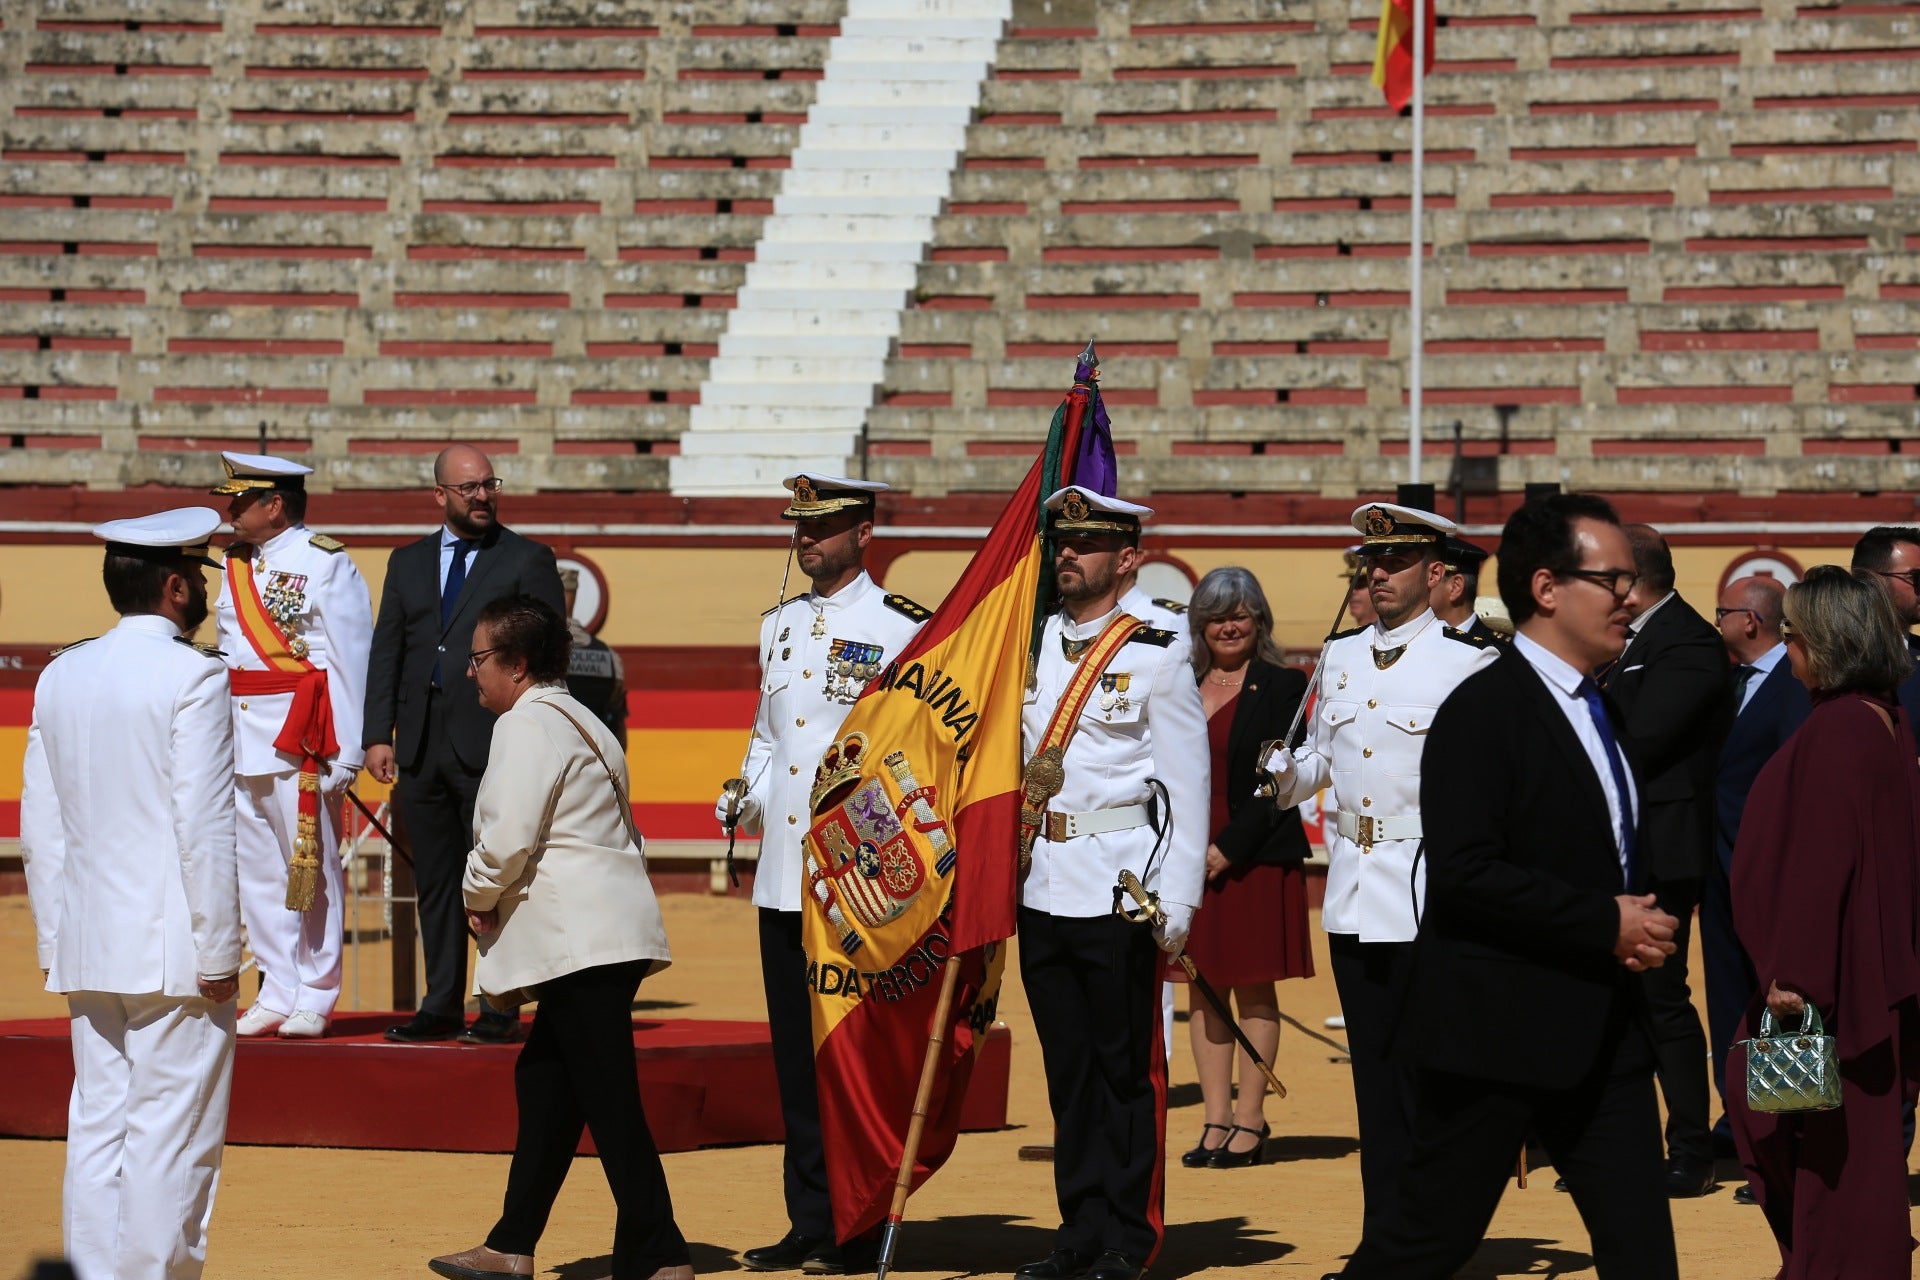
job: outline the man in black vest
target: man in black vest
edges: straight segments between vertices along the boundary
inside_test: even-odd
[[[388,562],[370,655],[363,731],[367,770],[379,781],[395,783],[395,799],[412,847],[427,990],[414,1018],[387,1031],[389,1040],[415,1042],[460,1037],[471,1042],[507,1042],[520,1038],[518,1015],[486,1011],[463,1032],[467,949],[460,881],[472,842],[474,803],[487,760],[495,716],[481,707],[467,670],[475,621],[484,605],[503,596],[531,593],[562,611],[564,598],[552,550],[501,527],[496,504],[502,485],[485,454],[470,445],[453,445],[439,453],[434,465],[434,496],[443,513],[443,525],[427,537],[395,549]]]
[[[627,702],[623,663],[617,652],[590,632],[574,614],[580,569],[569,567],[560,570],[566,605],[566,619],[572,642],[567,680],[568,692],[602,720],[624,748],[627,744]]]

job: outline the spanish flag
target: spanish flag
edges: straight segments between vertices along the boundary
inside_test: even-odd
[[[1396,111],[1404,108],[1413,96],[1413,33],[1414,11],[1417,6],[1425,26],[1425,66],[1421,74],[1431,73],[1434,62],[1436,22],[1434,0],[1382,0],[1372,83],[1383,92],[1388,104]]]
[[[917,1189],[953,1149],[969,1070],[995,1017],[1007,939],[1016,929],[1018,832],[1022,790],[1021,715],[1036,611],[1052,576],[1046,572],[1041,503],[1055,488],[1072,482],[1083,420],[1098,402],[1089,364],[1056,416],[1047,446],[951,593],[913,641],[863,693],[816,770],[805,850],[803,925],[824,1144],[837,1236],[848,1241],[886,1218],[900,1166],[948,956],[961,956],[961,970],[910,1185]]]

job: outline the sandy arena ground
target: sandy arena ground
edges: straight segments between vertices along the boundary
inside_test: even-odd
[[[208,1275],[213,1280],[258,1280],[426,1276],[425,1259],[481,1241],[498,1210],[509,1157],[230,1146],[212,1230]],[[1167,1239],[1154,1277],[1220,1276],[1315,1277],[1335,1269],[1357,1238],[1361,1194],[1349,1071],[1327,1045],[1286,1026],[1276,1067],[1292,1096],[1267,1105],[1274,1134],[1266,1166],[1232,1171],[1168,1169]],[[1051,1130],[1031,1018],[1012,965],[1002,1011],[1015,1039],[1009,1130],[964,1136],[948,1166],[912,1201],[898,1264],[903,1277],[995,1276],[1047,1252],[1056,1218],[1049,1166],[1016,1159],[1021,1144],[1050,1141]],[[640,990],[649,1008],[673,1017],[763,1018],[751,906],[742,901],[674,894],[662,900],[678,963]],[[678,1217],[701,1273],[736,1270],[735,1251],[771,1242],[783,1233],[778,1149],[768,1146],[692,1152],[665,1157]],[[1548,1171],[1523,1192],[1510,1187],[1484,1246],[1463,1276],[1592,1276],[1586,1238],[1570,1198],[1553,1192]],[[56,1141],[0,1141],[0,1280],[23,1275],[36,1256],[58,1254],[63,1144]],[[1778,1259],[1758,1211],[1733,1204],[1730,1183],[1708,1197],[1673,1205],[1682,1272],[1699,1280],[1771,1277]],[[606,1274],[614,1210],[596,1161],[580,1160],[562,1195],[539,1254],[540,1275],[587,1280]],[[0,898],[0,1018],[64,1016],[64,1002],[38,990],[26,900]],[[1182,1011],[1173,1066],[1168,1142],[1175,1153],[1193,1144],[1202,1118]],[[1315,1032],[1338,1005],[1316,926],[1318,977],[1281,986],[1282,1009]],[[360,1008],[386,1005],[387,957],[382,944],[361,948]]]

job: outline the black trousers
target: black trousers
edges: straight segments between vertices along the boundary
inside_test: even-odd
[[[444,696],[430,692],[427,719],[418,760],[402,763],[394,793],[413,856],[419,930],[424,959],[426,989],[420,1004],[421,1012],[444,1018],[461,1018],[465,1009],[468,947],[461,883],[468,853],[473,846],[473,815],[482,773],[462,765],[447,738]]]
[[[1056,1129],[1054,1171],[1061,1222],[1055,1246],[1091,1256],[1112,1249],[1143,1265],[1156,1256],[1164,1234],[1164,1134],[1166,1073],[1159,1001],[1162,997],[1161,956],[1150,929],[1115,915],[1081,918],[1053,916],[1023,907],[1018,914],[1022,979],[1036,1026]]]
[[[1722,1098],[1722,1116],[1713,1131],[1731,1144],[1732,1136],[1725,1112],[1725,1074],[1731,1044],[1741,1020],[1759,985],[1757,973],[1734,931],[1729,878],[1716,857],[1711,867],[1700,909],[1699,930],[1699,956],[1706,987],[1713,1081]]]
[[[762,908],[758,912],[761,963],[773,1057],[785,1131],[783,1167],[785,1201],[791,1229],[802,1236],[831,1240],[835,1235],[826,1168],[816,1081],[810,1002],[806,985],[806,958],[801,939],[801,913]]]
[[[1660,905],[1680,921],[1674,937],[1677,950],[1664,964],[1641,975],[1647,999],[1659,1087],[1667,1106],[1666,1144],[1669,1158],[1711,1161],[1713,1157],[1707,1037],[1692,999],[1689,983],[1689,957],[1695,907],[1700,903],[1704,884],[1700,879],[1658,882],[1654,887]]]
[[[539,985],[536,1015],[515,1067],[518,1129],[502,1214],[485,1243],[507,1253],[533,1255],[585,1128],[591,1132],[617,1207],[612,1267],[613,1280],[645,1280],[660,1268],[691,1263],[688,1247],[675,1221],[666,1177],[641,1104],[635,1060],[631,1006],[647,962],[635,961],[580,970]]]
[[[1652,1055],[1643,1029],[1625,1024],[1609,1034],[1612,1049],[1579,1084],[1567,1090],[1543,1090],[1438,1072],[1417,1073],[1414,1143],[1401,1177],[1394,1219],[1378,1230],[1370,1227],[1341,1276],[1349,1280],[1447,1280],[1471,1258],[1486,1232],[1529,1132],[1538,1134],[1566,1182],[1589,1233],[1597,1273],[1601,1280],[1677,1280],[1677,1264],[1668,1201],[1664,1191],[1661,1137],[1652,1073]]]
[[[1329,937],[1333,973],[1346,1025],[1357,1112],[1363,1192],[1363,1234],[1372,1234],[1393,1219],[1399,1179],[1410,1149],[1415,1100],[1413,1077],[1393,1039],[1401,1017],[1412,961],[1413,943],[1363,942],[1355,935],[1332,933]]]

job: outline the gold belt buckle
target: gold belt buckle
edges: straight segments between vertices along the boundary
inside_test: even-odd
[[[1357,843],[1365,850],[1370,850],[1378,838],[1377,819],[1370,816],[1359,816],[1357,820]]]
[[[1045,815],[1045,827],[1047,838],[1050,842],[1059,843],[1070,839],[1068,815],[1048,811]]]

